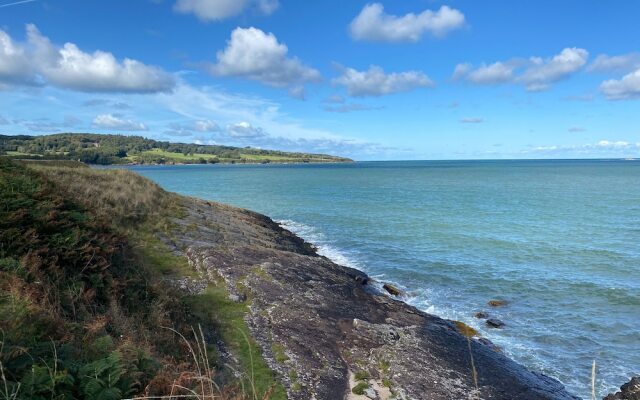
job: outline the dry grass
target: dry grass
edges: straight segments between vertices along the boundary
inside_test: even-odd
[[[112,221],[115,226],[129,226],[141,222],[159,212],[170,211],[177,211],[177,196],[165,191],[153,182],[127,170],[101,170],[89,168],[79,168],[55,166],[44,163],[28,163],[29,167],[39,172],[88,209],[92,210],[98,217],[107,221]]]

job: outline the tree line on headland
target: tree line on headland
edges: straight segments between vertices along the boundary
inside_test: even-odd
[[[62,133],[58,134],[38,136],[18,135],[0,135],[0,156],[25,159],[74,160],[90,164],[108,165],[113,164],[172,164],[239,163],[280,163],[347,162],[352,160],[329,155],[267,150],[249,147],[244,148],[220,145],[205,145],[159,141],[138,136],[95,134]]]

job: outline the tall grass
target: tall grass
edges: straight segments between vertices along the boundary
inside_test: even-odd
[[[117,227],[129,227],[142,222],[158,213],[167,212],[179,212],[177,196],[165,191],[153,182],[133,172],[126,170],[101,170],[90,168],[75,168],[64,166],[50,165],[46,163],[28,163],[29,167],[39,172],[52,181],[63,191],[89,209],[100,218],[110,222]]]

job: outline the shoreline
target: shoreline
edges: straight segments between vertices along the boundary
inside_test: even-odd
[[[186,256],[202,278],[223,282],[231,298],[241,302],[249,302],[249,311],[245,319],[269,366],[279,375],[290,399],[340,399],[353,389],[351,375],[366,376],[364,383],[367,388],[388,387],[395,398],[440,399],[454,398],[535,399],[576,399],[555,379],[533,372],[497,351],[489,341],[464,336],[455,323],[424,312],[402,301],[382,293],[371,285],[371,278],[362,271],[335,263],[325,256],[321,256],[312,244],[263,215],[250,211],[194,198],[184,198],[189,214],[178,222],[181,226],[194,226],[170,242],[171,250]],[[380,391],[372,389],[373,398],[383,398]]]

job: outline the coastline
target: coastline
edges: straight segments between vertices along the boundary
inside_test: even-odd
[[[187,217],[175,220],[179,225],[195,227],[172,239],[164,238],[172,251],[187,257],[202,279],[224,283],[233,300],[251,303],[245,319],[268,364],[278,374],[291,399],[326,399],[341,398],[354,390],[352,375],[367,376],[364,382],[376,398],[386,398],[378,388],[387,387],[394,398],[439,399],[451,398],[540,399],[576,399],[554,379],[528,370],[500,353],[485,339],[465,337],[454,323],[424,312],[404,302],[386,295],[372,286],[370,277],[358,270],[337,264],[318,253],[313,246],[266,216],[249,211],[189,197],[185,202]]]

